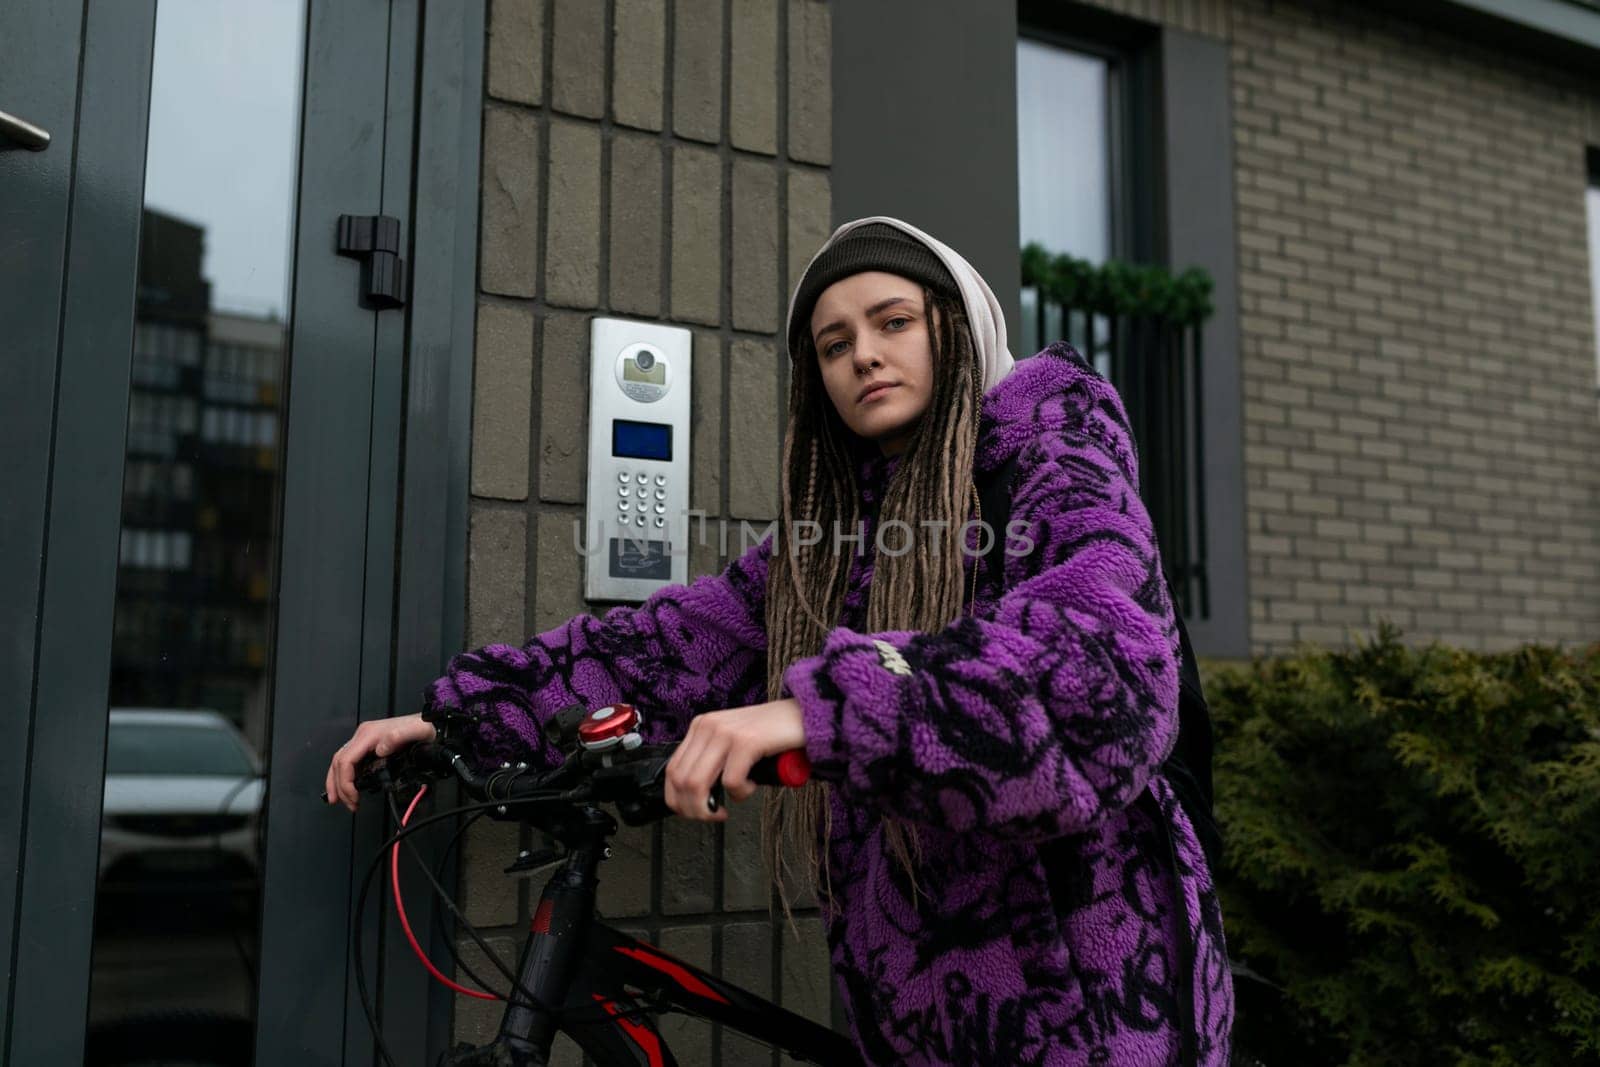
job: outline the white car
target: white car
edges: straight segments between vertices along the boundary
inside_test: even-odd
[[[247,889],[255,883],[259,867],[257,829],[266,787],[260,760],[239,730],[221,714],[208,710],[112,708],[109,717],[99,871],[103,888]]]

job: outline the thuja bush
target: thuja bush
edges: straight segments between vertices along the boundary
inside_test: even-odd
[[[1396,629],[1383,624],[1373,638],[1348,651],[1299,650],[1294,656],[1225,669],[1206,678],[1216,733],[1216,808],[1228,843],[1218,878],[1238,994],[1237,1043],[1266,1065],[1462,1065],[1600,1064],[1600,644],[1579,650],[1532,646],[1495,654],[1405,645]]]

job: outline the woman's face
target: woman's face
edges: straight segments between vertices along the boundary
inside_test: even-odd
[[[902,452],[931,400],[933,389],[932,344],[926,325],[922,286],[892,273],[869,271],[846,277],[824,290],[815,305],[810,325],[825,389],[846,426],[862,437],[877,442],[885,454]]]

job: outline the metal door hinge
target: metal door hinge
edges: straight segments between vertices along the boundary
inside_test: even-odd
[[[370,216],[340,215],[337,227],[337,254],[362,260],[362,306],[377,309],[397,308],[405,305],[405,263],[400,257],[400,221],[392,216]]]

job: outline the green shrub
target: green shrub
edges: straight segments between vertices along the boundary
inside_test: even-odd
[[[1387,623],[1370,642],[1346,652],[1301,651],[1293,657],[1224,669],[1206,679],[1215,722],[1217,811],[1228,845],[1218,879],[1231,955],[1247,971],[1238,978],[1237,1042],[1267,1065],[1600,1065],[1600,643],[1579,651],[1533,646],[1498,654],[1471,653],[1437,645],[1412,650]]]

